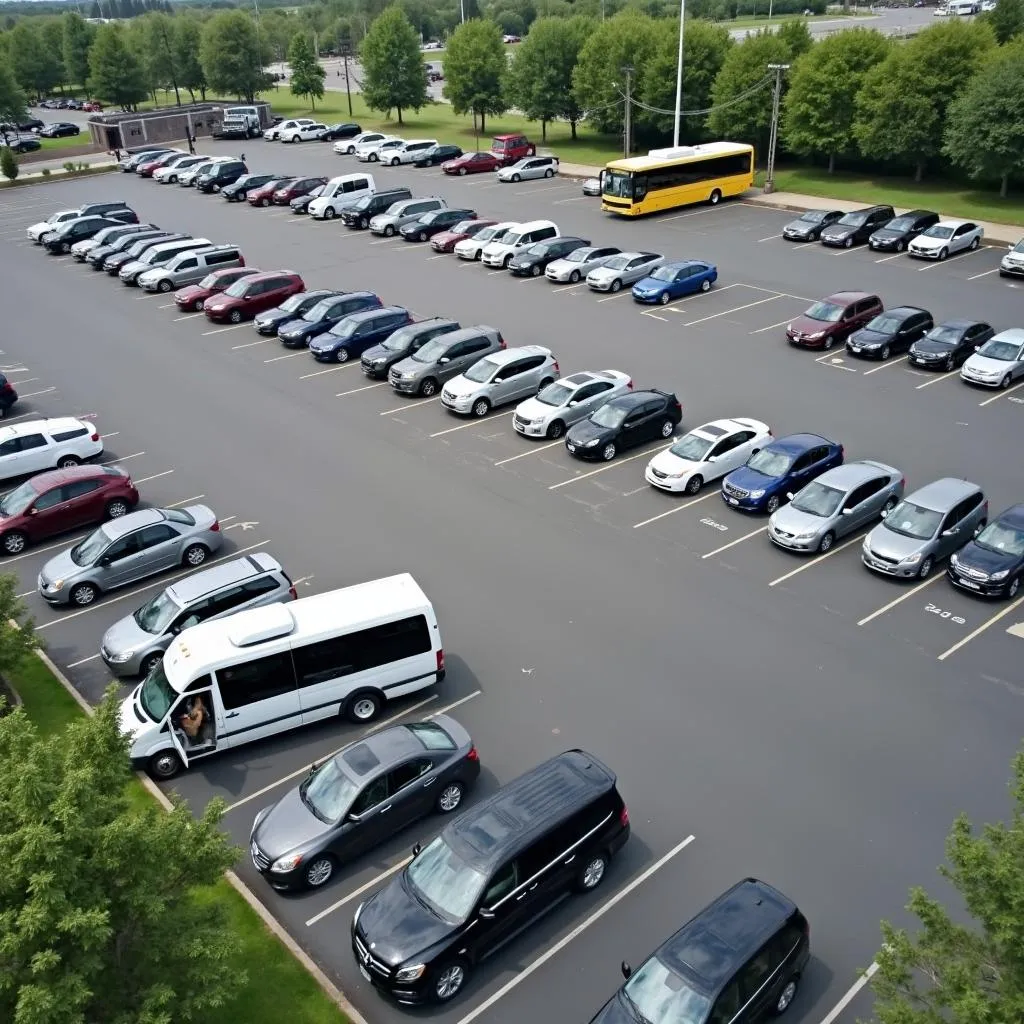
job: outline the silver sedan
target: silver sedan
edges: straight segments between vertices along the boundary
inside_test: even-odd
[[[609,259],[603,266],[592,271],[587,275],[586,284],[595,291],[619,292],[624,285],[631,285],[647,276],[665,262],[662,255],[646,252],[624,252]]]
[[[589,415],[608,402],[632,390],[633,382],[627,374],[616,370],[583,371],[555,381],[533,398],[528,399],[517,406],[513,418],[513,426],[517,433],[527,437],[556,439],[562,436],[568,427]]]
[[[871,459],[843,464],[826,472],[790,497],[791,501],[771,515],[768,525],[768,537],[774,544],[792,551],[825,553],[831,550],[836,540],[878,519],[897,505],[904,493],[905,479],[898,469]]]
[[[547,267],[545,272],[547,279],[559,283],[577,283],[592,271],[606,265],[611,258],[621,254],[621,250],[616,247],[597,247],[585,246],[571,252],[568,256],[554,261]]]

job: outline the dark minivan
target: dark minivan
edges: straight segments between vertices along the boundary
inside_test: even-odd
[[[351,927],[352,949],[362,974],[374,987],[403,1004],[446,1003],[462,990],[471,970],[561,901],[570,890],[593,891],[602,883],[608,864],[630,836],[629,817],[612,772],[593,756],[579,749],[565,752],[530,771],[453,820],[426,848],[415,847],[413,858],[402,871],[356,910]]]
[[[231,160],[218,164],[208,172],[200,176],[195,183],[198,190],[205,193],[217,192],[225,186],[233,183],[243,175],[248,173],[248,168],[242,160]]]
[[[589,1024],[643,1021],[649,1024],[752,1024],[783,1013],[791,1005],[810,955],[809,923],[793,902],[773,887],[754,878],[743,879],[681,928],[635,971],[623,961],[624,984]]]
[[[461,325],[456,321],[443,318],[433,318],[428,320],[418,321],[401,328],[392,334],[382,343],[374,346],[363,353],[361,360],[362,371],[368,376],[377,379],[386,379],[391,366],[409,356],[435,337],[461,329]]]
[[[892,206],[874,206],[847,213],[837,222],[822,230],[819,241],[826,246],[840,246],[848,248],[866,242],[872,234],[892,221],[895,215]]]
[[[376,215],[383,213],[394,203],[412,198],[412,191],[406,187],[395,187],[364,196],[352,206],[343,210],[340,215],[343,223],[350,228],[365,230],[369,227],[370,220]]]

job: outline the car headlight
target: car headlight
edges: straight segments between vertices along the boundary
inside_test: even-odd
[[[991,574],[990,579],[993,580],[1001,580],[1006,578],[1009,574],[1009,570],[1004,570]]]
[[[905,564],[917,564],[921,559],[923,555],[919,552],[914,553],[904,558],[900,561]]]
[[[297,867],[303,858],[303,854],[298,853],[284,856],[274,861],[270,868],[271,872],[288,872]]]
[[[950,556],[949,561],[951,565],[955,566],[959,564],[959,559],[956,553],[954,553]]]
[[[358,906],[354,914],[352,922],[352,928],[354,929],[357,927],[360,916],[363,909],[365,905],[365,902],[361,902]]]
[[[427,965],[421,964],[417,964],[409,967],[401,968],[396,975],[396,981],[401,982],[410,982],[419,979],[425,971]]]
[[[753,499],[759,499],[765,495],[766,491],[762,489],[750,491],[749,497]]]
[[[813,538],[816,534],[816,530],[810,530],[804,531],[795,535],[796,539],[803,540],[807,540]]]
[[[824,337],[824,332],[818,332],[813,334],[810,334],[806,336],[808,340],[818,340]]]
[[[65,580],[61,579],[51,581],[47,589],[53,592],[59,592],[63,588]]]
[[[870,553],[869,537],[866,536],[862,543],[862,551],[865,553]]]
[[[595,438],[586,442],[585,447],[589,448],[596,447],[599,443],[599,439]]]
[[[114,663],[122,663],[126,662],[133,657],[135,650],[130,648],[109,656],[109,660]]]

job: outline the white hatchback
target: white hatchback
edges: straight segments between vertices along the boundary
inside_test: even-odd
[[[263,136],[264,140],[269,141],[275,141],[281,138],[284,133],[288,133],[295,129],[315,123],[313,119],[307,118],[285,120],[277,125],[273,125],[264,131]]]
[[[334,142],[333,151],[341,155],[354,155],[359,146],[367,145],[371,143],[379,143],[385,141],[390,137],[385,134],[378,132],[365,132],[351,138]]]
[[[47,220],[34,224],[27,228],[27,237],[37,244],[41,244],[44,235],[56,230],[63,223],[76,218],[80,216],[79,210],[61,210],[51,215]]]
[[[63,417],[29,421],[0,427],[0,479],[9,479],[57,469],[63,469],[78,465],[102,453],[104,446],[101,438],[92,422],[70,417]]]
[[[317,122],[312,122],[308,124],[299,125],[278,135],[281,142],[293,144],[306,141],[315,141],[319,139],[322,132],[326,131],[327,126],[323,123]]]

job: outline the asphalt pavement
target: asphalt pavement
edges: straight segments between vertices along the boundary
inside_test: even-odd
[[[9,300],[0,362],[24,397],[15,416],[94,413],[112,459],[131,469],[146,502],[179,505],[201,498],[221,515],[231,550],[267,549],[283,562],[304,595],[408,569],[435,601],[450,665],[443,685],[385,711],[403,721],[447,709],[474,734],[484,766],[477,797],[570,745],[591,749],[618,773],[634,834],[599,893],[566,903],[486,964],[453,1005],[421,1014],[439,1022],[587,1021],[618,984],[620,959],[636,962],[737,878],[754,873],[792,896],[811,920],[814,959],[789,1019],[819,1024],[873,959],[882,916],[901,921],[908,886],[923,883],[942,893],[935,871],[951,819],[963,809],[980,821],[1003,815],[1008,766],[1019,739],[1022,604],[984,604],[952,591],[940,572],[920,587],[874,578],[860,564],[856,539],[822,558],[794,559],[770,547],[761,521],[727,510],[713,485],[695,499],[653,494],[642,477],[652,446],[601,465],[574,463],[560,444],[530,443],[512,433],[508,409],[476,422],[452,418],[433,401],[406,400],[363,378],[358,365],[322,366],[242,327],[218,327],[25,242],[25,225],[85,199],[126,198],[144,219],[241,246],[250,265],[299,270],[309,287],[368,288],[422,316],[445,315],[498,327],[509,343],[545,343],[567,371],[613,367],[680,396],[686,429],[720,416],[755,415],[780,434],[811,429],[845,444],[847,459],[878,458],[904,469],[909,490],[942,475],[966,476],[984,486],[993,512],[1020,499],[1019,451],[1024,391],[980,392],[949,376],[912,373],[902,359],[871,365],[787,348],[783,326],[814,299],[840,289],[877,290],[887,305],[921,304],[939,319],[973,315],[1001,328],[1020,325],[1020,288],[994,272],[1001,252],[989,248],[939,264],[783,244],[778,233],[791,214],[743,202],[687,209],[635,223],[609,219],[568,180],[500,185],[491,177],[448,180],[435,171],[372,168],[379,184],[403,183],[498,219],[553,218],[565,234],[717,262],[720,282],[711,293],[655,309],[538,280],[518,280],[406,243],[119,175],[25,189],[1,198],[0,257]],[[342,871],[325,890],[286,899],[271,892],[243,857],[238,872],[371,1021],[390,1024],[408,1015],[378,998],[359,978],[348,947],[348,925],[359,900],[439,826],[430,819]],[[353,726],[330,724],[224,754],[172,784],[197,808],[216,794],[229,803],[224,827],[243,849],[256,811],[279,797],[307,765],[357,736]],[[54,659],[91,700],[107,682],[96,654],[103,629],[165,586],[168,576],[74,612],[51,612],[32,593],[39,566],[70,537],[9,560]],[[342,174],[352,164],[325,146],[239,143],[253,169]],[[863,992],[842,1013],[843,1022],[867,1011]]]

